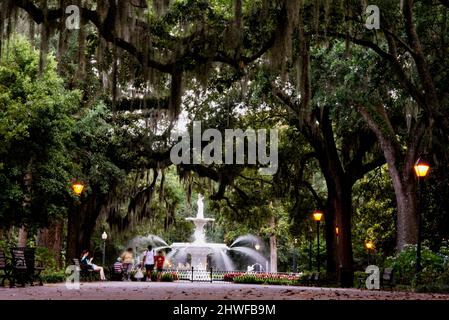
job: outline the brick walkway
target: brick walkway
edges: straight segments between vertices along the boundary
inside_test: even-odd
[[[404,292],[372,291],[352,289],[334,289],[326,288],[254,285],[245,285],[226,283],[193,283],[185,282],[165,283],[111,282],[101,283],[81,283],[80,290],[68,290],[64,284],[48,284],[43,287],[9,288],[0,288],[0,300],[126,300],[258,300],[368,300],[449,300],[449,295],[437,294],[419,294]]]

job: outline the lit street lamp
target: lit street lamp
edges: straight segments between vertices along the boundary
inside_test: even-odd
[[[103,261],[103,266],[105,266],[105,244],[108,237],[107,233],[104,231],[101,237],[103,241],[103,256],[102,263]]]
[[[416,257],[416,275],[417,277],[421,270],[421,249],[422,217],[423,206],[422,205],[422,189],[423,185],[422,180],[427,177],[430,169],[430,165],[420,157],[415,163],[414,168],[415,174],[418,180],[418,220],[417,218],[418,230],[417,248]]]
[[[365,246],[367,250],[368,257],[367,260],[369,266],[370,264],[370,258],[371,250],[375,249],[374,248],[374,243],[371,241],[367,241],[365,244]]]
[[[319,210],[315,210],[313,213],[313,220],[317,222],[317,266],[318,274],[320,271],[320,246],[319,242],[320,226],[320,222],[323,216],[323,212]]]
[[[74,182],[72,185],[72,189],[75,194],[75,195],[80,196],[84,189],[84,185],[80,182]]]

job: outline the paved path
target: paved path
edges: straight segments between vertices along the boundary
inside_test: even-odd
[[[374,291],[351,289],[343,289],[304,287],[258,285],[244,285],[228,283],[193,283],[185,282],[163,283],[127,282],[109,282],[103,283],[95,282],[93,283],[82,283],[79,290],[68,290],[64,284],[48,284],[43,287],[9,288],[0,288],[0,300],[124,300],[324,300],[345,300],[349,299],[362,300],[449,300],[449,295],[437,294],[419,294],[403,292]]]

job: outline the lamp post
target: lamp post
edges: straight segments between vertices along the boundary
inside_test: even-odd
[[[312,268],[312,247],[313,231],[311,226],[309,224],[309,232],[308,236],[309,244],[309,269],[311,272]]]
[[[422,209],[423,211],[422,202],[422,191],[423,185],[422,180],[427,177],[428,173],[429,173],[430,165],[420,157],[415,163],[414,168],[415,174],[418,180],[418,220],[417,218],[418,230],[417,248],[416,257],[416,278],[421,270],[421,249],[422,217]]]
[[[103,257],[102,261],[103,263],[103,267],[105,264],[105,244],[108,236],[106,232],[104,231],[101,237],[103,241]]]
[[[315,210],[313,213],[313,220],[317,222],[317,266],[318,274],[320,271],[320,245],[319,241],[320,227],[320,222],[323,216],[323,212],[319,210]]]
[[[292,251],[293,257],[293,267],[292,269],[295,274],[297,272],[297,268],[296,253],[296,248],[298,240],[297,238],[294,238],[293,253]]]
[[[84,185],[83,183],[79,182],[74,182],[72,185],[72,189],[75,194],[75,195],[79,196],[81,195],[83,191],[85,186]]]
[[[336,240],[336,244],[338,248],[339,240],[339,234],[340,230],[338,226],[335,228]]]
[[[365,246],[367,250],[367,260],[369,266],[370,264],[370,258],[371,250],[374,249],[374,243],[371,241],[367,241],[365,244]]]

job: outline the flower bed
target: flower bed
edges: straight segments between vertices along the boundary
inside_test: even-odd
[[[278,274],[260,273],[242,273],[242,274],[234,276],[232,281],[235,283],[256,284],[284,285],[292,285],[297,284],[300,279],[299,275]]]
[[[228,273],[224,274],[223,279],[224,281],[231,282],[235,279],[233,278],[246,274],[243,272],[236,272],[232,273]]]
[[[160,280],[163,282],[171,282],[179,280],[179,277],[177,273],[175,272],[162,272]],[[153,281],[157,281],[157,272],[155,271],[152,272],[151,279]]]

